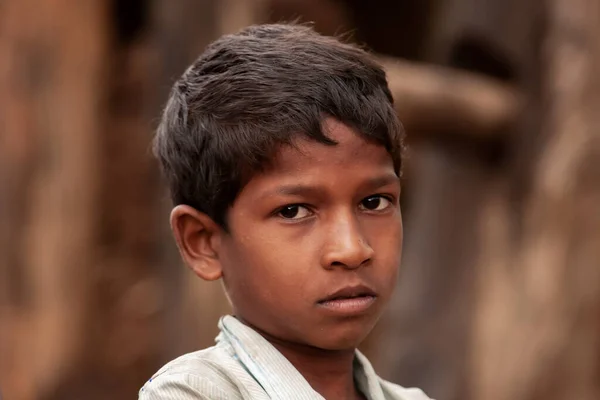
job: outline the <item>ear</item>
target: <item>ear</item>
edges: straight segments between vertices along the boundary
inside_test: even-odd
[[[222,275],[222,268],[218,256],[222,232],[220,226],[213,221],[209,216],[187,205],[178,205],[172,210],[170,218],[171,228],[175,237],[179,251],[185,263],[200,277],[205,280],[210,281],[219,279]]]

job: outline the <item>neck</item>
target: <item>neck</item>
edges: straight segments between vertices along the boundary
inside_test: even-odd
[[[322,395],[326,400],[343,399],[363,399],[355,385],[353,373],[354,350],[340,351],[329,351],[307,347],[300,349],[271,342],[292,364],[304,377],[315,391]]]
[[[284,355],[309,383],[311,387],[327,400],[348,399],[364,399],[355,386],[353,372],[353,366],[355,355],[355,349],[341,350],[325,350],[305,345],[284,341],[273,337],[263,332],[257,331],[266,339],[280,352]]]

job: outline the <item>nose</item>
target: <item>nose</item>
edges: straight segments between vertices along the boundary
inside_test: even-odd
[[[322,257],[322,264],[324,268],[329,269],[337,267],[342,267],[348,269],[355,269],[370,262],[374,255],[374,251],[365,238],[358,222],[353,215],[338,218],[327,231],[327,236]]]

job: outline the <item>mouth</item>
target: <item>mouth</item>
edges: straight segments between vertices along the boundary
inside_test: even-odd
[[[351,314],[361,313],[368,310],[373,304],[377,298],[377,294],[371,289],[363,285],[359,285],[357,286],[346,286],[336,291],[317,302],[318,305],[323,308],[336,313]]]

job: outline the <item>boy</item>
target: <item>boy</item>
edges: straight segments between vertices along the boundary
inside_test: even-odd
[[[420,400],[428,398],[418,389],[406,389],[379,379],[357,347],[373,328],[396,284],[402,241],[402,223],[399,203],[403,129],[395,114],[384,71],[363,51],[299,25],[266,25],[250,27],[236,34],[225,36],[210,45],[174,86],[155,139],[155,151],[167,179],[175,206],[169,220],[184,262],[205,281],[221,279],[235,315],[221,318],[216,346],[180,357],[166,365],[139,391],[141,400],[242,399],[319,399]]]

